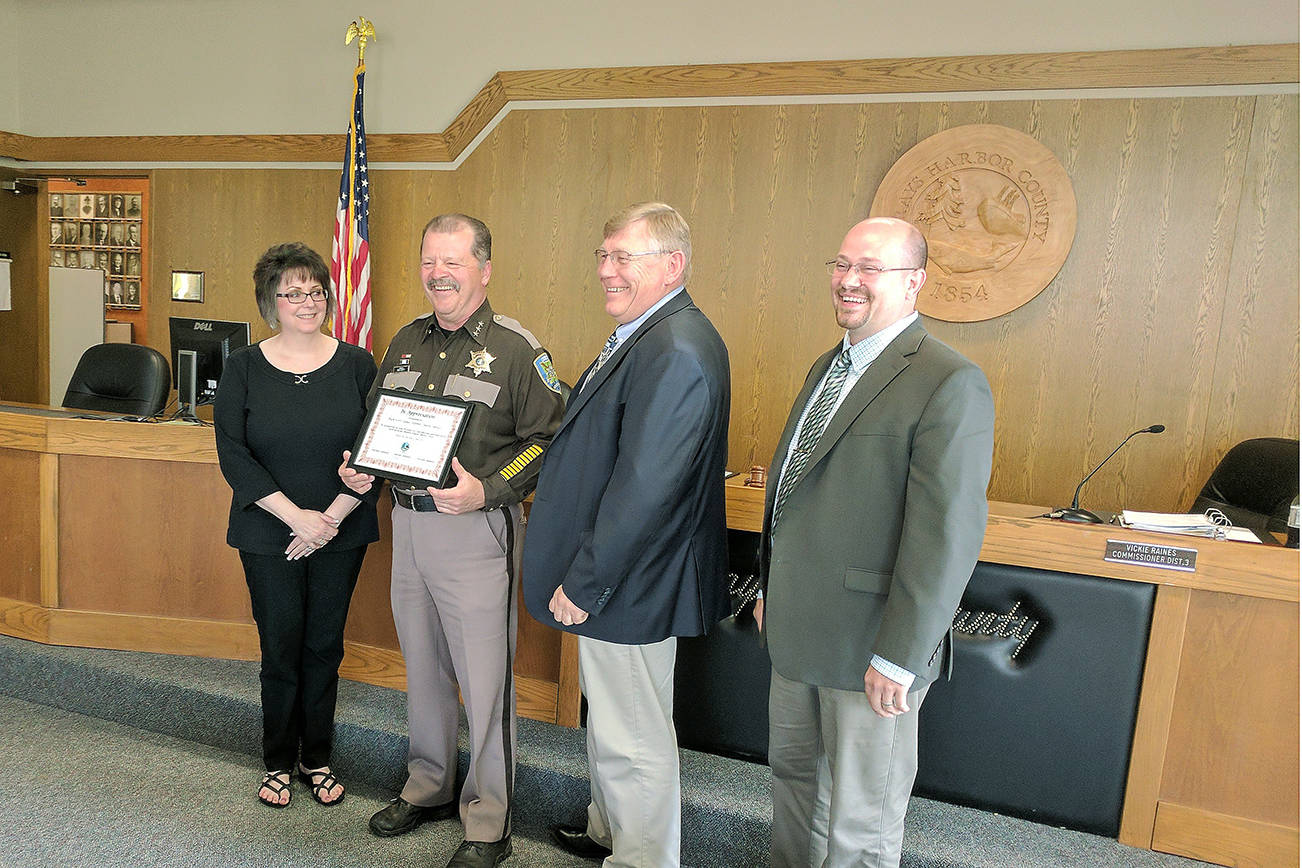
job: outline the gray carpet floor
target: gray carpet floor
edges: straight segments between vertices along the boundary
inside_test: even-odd
[[[340,807],[321,807],[298,782],[289,809],[267,809],[254,798],[260,774],[257,663],[48,646],[0,636],[0,868],[45,868],[49,866],[431,866],[442,868],[461,839],[458,822],[425,825],[407,837],[377,839],[366,831],[366,819],[392,796],[403,775],[406,734],[402,692],[353,682],[341,682],[334,763],[350,792]],[[914,797],[906,820],[904,868],[1179,868],[1204,864],[1123,846],[1115,840]],[[765,864],[771,814],[766,767],[683,750],[683,868],[757,868]],[[567,856],[548,842],[547,825],[581,819],[587,793],[583,732],[521,719],[513,867],[596,865]]]
[[[370,815],[384,806],[387,796],[353,784],[341,805],[327,808],[314,803],[304,785],[295,781],[292,803],[285,809],[270,809],[257,802],[254,792],[262,771],[259,759],[58,709],[0,696],[0,867],[9,868],[188,866],[229,866],[233,868],[301,868],[305,866],[339,866],[349,868],[405,868],[409,866],[443,866],[462,839],[458,822],[427,823],[411,834],[391,839],[378,839],[365,829]],[[594,864],[568,856],[549,844],[518,835],[513,838],[515,857],[507,864],[570,868]]]

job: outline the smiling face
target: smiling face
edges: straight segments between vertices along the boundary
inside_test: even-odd
[[[598,265],[598,275],[605,291],[605,312],[622,325],[634,321],[681,284],[685,257],[681,250],[668,253],[632,257],[626,265],[620,266],[611,255]],[[604,239],[602,249],[612,254],[619,252],[638,254],[661,249],[648,230],[646,222],[639,219]]]
[[[421,248],[420,277],[422,285],[440,326],[449,330],[459,328],[484,301],[491,272],[491,260],[480,264],[473,254],[474,234],[472,229],[466,227],[450,233],[430,232],[424,236]]]
[[[872,335],[913,313],[918,293],[927,278],[923,266],[908,271],[891,271],[863,277],[855,269],[831,277],[831,293],[838,325],[848,330],[851,345]],[[917,252],[909,242],[914,229],[902,221],[886,219],[869,219],[854,226],[844,239],[837,257],[854,265],[867,265],[890,269],[914,266]]]
[[[309,333],[319,331],[324,324],[328,309],[328,299],[315,300],[310,297],[311,292],[324,289],[319,282],[309,276],[306,271],[290,270],[283,275],[277,290],[276,309],[280,327],[283,332]],[[307,297],[299,304],[293,304],[285,298],[279,296],[294,291],[304,293]]]

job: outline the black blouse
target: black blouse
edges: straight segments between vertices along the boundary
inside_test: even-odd
[[[351,449],[366,415],[366,397],[377,373],[373,358],[365,350],[341,341],[332,357],[321,367],[304,375],[285,372],[273,367],[257,345],[235,351],[226,362],[215,400],[214,417],[217,450],[222,472],[233,491],[227,539],[230,546],[258,554],[282,554],[293,535],[288,526],[255,502],[279,490],[299,508],[324,511],[340,493],[352,494],[336,475],[343,450]],[[380,486],[376,485],[340,525],[338,535],[326,545],[328,549],[346,549],[365,545],[379,538],[375,504]]]

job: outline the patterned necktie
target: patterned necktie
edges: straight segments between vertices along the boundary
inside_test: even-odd
[[[822,390],[809,410],[800,429],[796,445],[786,465],[775,501],[771,527],[776,527],[786,500],[791,491],[800,480],[812,454],[831,416],[850,368],[850,351],[846,348],[833,364],[827,376]]]
[[[613,354],[617,346],[617,336],[615,332],[612,332],[602,349],[596,361],[591,369],[588,373],[579,389],[580,392],[585,388],[598,371]]]

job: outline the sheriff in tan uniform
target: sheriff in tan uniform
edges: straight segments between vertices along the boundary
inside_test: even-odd
[[[441,490],[394,487],[391,604],[407,668],[409,740],[408,778],[400,796],[371,819],[371,831],[382,836],[401,834],[427,820],[448,818],[460,812],[466,838],[448,866],[495,865],[509,855],[516,721],[512,665],[516,636],[515,599],[522,499],[533,490],[545,451],[562,416],[563,403],[550,356],[533,335],[513,319],[493,312],[485,293],[491,270],[491,237],[481,221],[457,213],[433,219],[422,239],[421,280],[434,311],[411,322],[394,336],[379,367],[375,386],[459,398],[473,407],[453,465],[457,480]],[[469,724],[470,763],[458,803],[454,790],[457,768],[458,684]],[[353,488],[364,489],[373,478],[341,468],[341,475]]]

